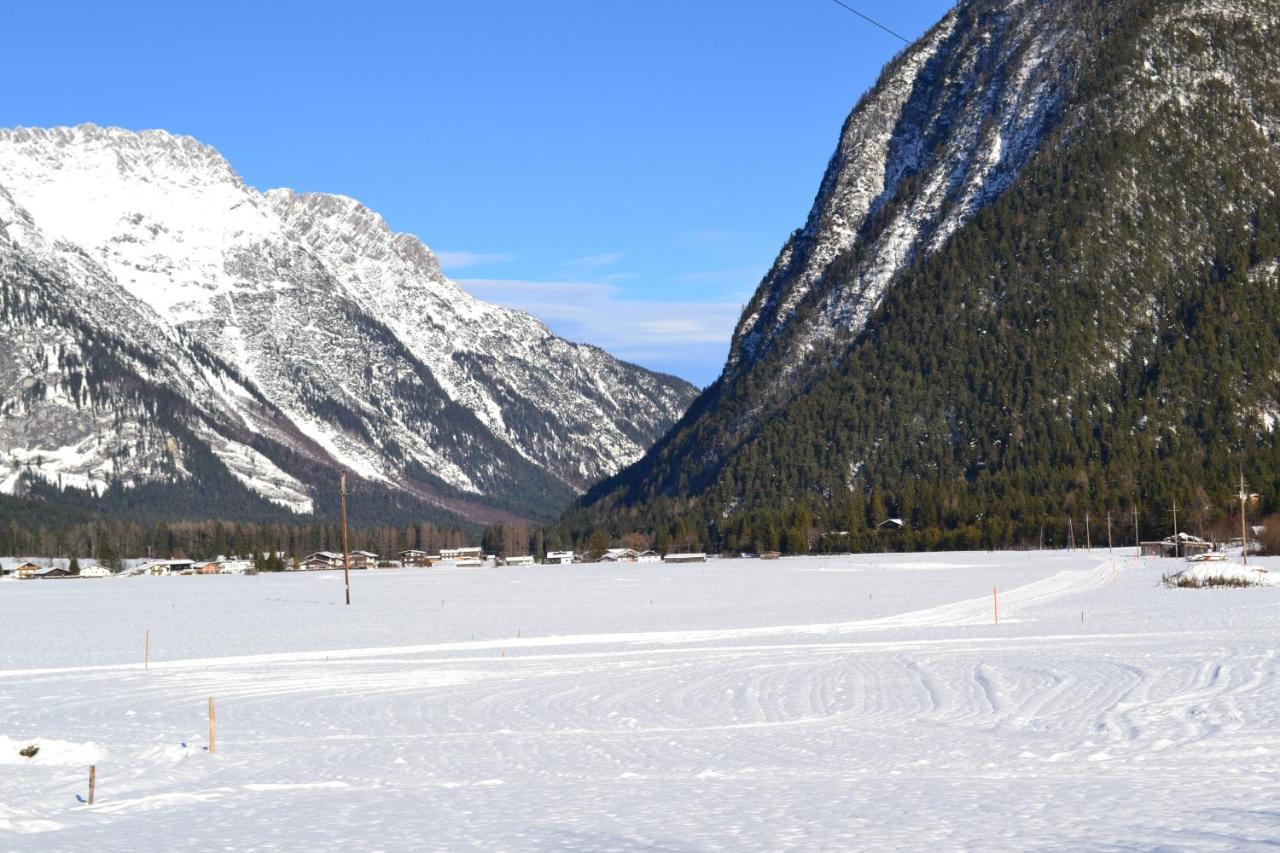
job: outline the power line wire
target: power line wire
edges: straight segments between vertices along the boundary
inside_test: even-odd
[[[901,40],[908,45],[912,43],[910,40],[879,22],[848,5],[840,0],[831,0],[837,5],[854,14],[887,33]]]

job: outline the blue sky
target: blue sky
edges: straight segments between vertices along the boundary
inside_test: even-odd
[[[0,126],[92,123],[187,133],[219,149],[252,186],[347,193],[382,214],[394,229],[417,234],[440,255],[447,273],[481,297],[530,310],[563,336],[601,345],[619,356],[705,385],[718,374],[737,315],[789,233],[802,224],[846,114],[902,44],[827,0],[592,2],[420,2],[416,3],[5,4],[0,20],[8,36],[0,61],[6,92],[0,107]],[[950,8],[945,0],[848,2],[913,39]]]

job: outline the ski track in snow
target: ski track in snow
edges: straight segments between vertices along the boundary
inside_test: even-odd
[[[0,749],[48,738],[51,764],[0,762],[0,849],[429,849],[450,850],[1237,849],[1280,844],[1274,762],[1280,748],[1276,589],[1191,591],[1159,588],[1162,565],[1094,554],[948,555],[936,562],[974,565],[935,573],[918,555],[711,562],[705,567],[626,566],[352,574],[353,608],[329,608],[342,589],[334,575],[11,583],[0,586]],[[159,655],[148,672],[110,644],[93,664],[77,665],[77,646],[94,644],[94,607],[115,607],[122,633],[144,617]],[[59,756],[98,755],[98,802],[81,804],[87,769]],[[207,752],[206,700],[218,701],[218,749]],[[244,621],[249,603],[268,613],[274,636]],[[46,633],[65,638],[42,649],[12,639]],[[999,626],[992,624],[991,585],[1002,585]],[[506,630],[513,618],[533,627],[516,637]],[[424,637],[430,642],[389,644],[387,636]],[[228,645],[247,654],[209,654]]]

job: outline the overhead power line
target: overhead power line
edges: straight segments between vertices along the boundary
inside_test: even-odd
[[[901,40],[909,46],[910,40],[881,23],[848,5],[840,0],[831,0],[837,5],[854,14],[887,33]]]

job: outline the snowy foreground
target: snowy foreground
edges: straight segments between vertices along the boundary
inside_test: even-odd
[[[1172,560],[1137,561],[1096,552],[836,557],[654,565],[358,572],[352,575],[353,606],[342,606],[342,573],[10,582],[0,584],[0,850],[365,849],[512,850],[1245,849],[1280,844],[1280,679],[1280,589],[1169,590],[1158,586],[1161,572],[1183,567]],[[212,695],[217,711],[216,752],[208,753],[207,704]],[[97,764],[97,802],[83,805],[89,763]],[[1000,624],[993,624],[992,586],[1000,587]],[[142,667],[144,632],[150,630],[151,669]],[[16,755],[28,743],[42,747],[32,760]]]

